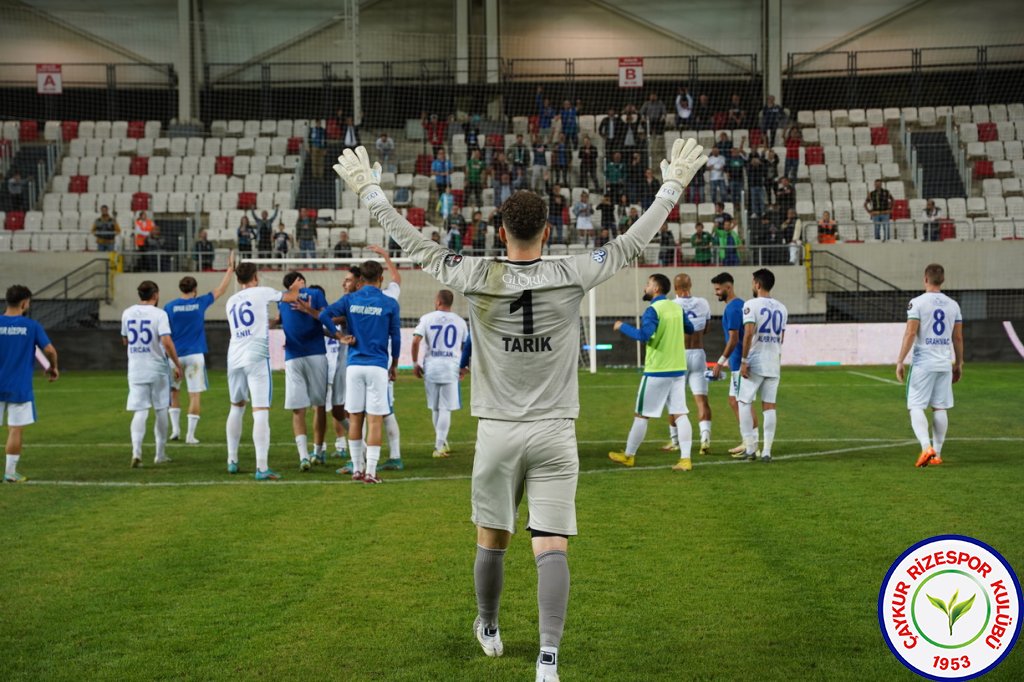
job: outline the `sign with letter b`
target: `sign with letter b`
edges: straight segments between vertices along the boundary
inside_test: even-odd
[[[618,60],[619,87],[626,88],[639,88],[643,87],[643,57],[625,57]]]

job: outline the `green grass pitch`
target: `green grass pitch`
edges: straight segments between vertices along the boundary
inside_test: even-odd
[[[487,680],[531,680],[537,648],[535,570],[527,538],[520,532],[508,554],[501,624],[507,654],[501,659],[484,658],[472,636],[474,531],[468,516],[474,425],[467,407],[453,419],[451,460],[431,460],[432,431],[420,384],[406,372],[395,386],[406,472],[385,474],[385,486],[352,485],[330,471],[299,472],[280,375],[276,373],[270,465],[285,476],[281,483],[255,483],[250,416],[246,417],[241,456],[243,476],[224,473],[225,377],[214,372],[199,429],[200,446],[170,445],[171,465],[153,466],[152,434],[147,434],[145,468],[131,471],[125,377],[119,373],[68,373],[56,384],[37,383],[38,423],[27,430],[21,469],[31,484],[0,486],[2,593],[0,615],[0,679]],[[713,383],[714,451],[687,474],[669,470],[675,456],[657,451],[668,435],[665,420],[653,421],[635,470],[618,469],[605,455],[625,443],[639,375],[622,369],[581,375],[579,535],[569,546],[573,590],[559,664],[562,680],[917,680],[886,649],[876,619],[876,595],[889,564],[912,543],[939,533],[974,535],[998,549],[1019,572],[1024,571],[1021,365],[969,365],[957,392],[942,466],[919,470],[902,387],[893,383],[892,368],[784,369],[774,463],[733,463],[724,452],[739,441],[724,382]],[[987,679],[1024,680],[1024,655],[1018,648]]]

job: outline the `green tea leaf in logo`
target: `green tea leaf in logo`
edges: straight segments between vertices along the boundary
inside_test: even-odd
[[[949,614],[950,631],[950,635],[952,635],[952,628],[953,624],[969,611],[973,605],[977,595],[976,594],[968,599],[956,605],[951,610]]]
[[[940,599],[931,596],[926,594],[927,597],[932,604],[937,608],[941,610],[948,615],[949,611],[945,603]]]

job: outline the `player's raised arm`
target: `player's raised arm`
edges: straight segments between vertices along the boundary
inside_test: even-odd
[[[395,284],[400,286],[402,280],[400,272],[393,262],[387,250],[378,245],[369,245],[368,248],[374,253],[382,257],[388,270],[390,278]]]
[[[234,273],[234,249],[229,253],[227,269],[221,281],[213,291],[214,299],[217,300],[225,294],[229,286]]]

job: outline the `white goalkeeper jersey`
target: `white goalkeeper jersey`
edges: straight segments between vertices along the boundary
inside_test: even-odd
[[[121,334],[127,341],[128,371],[128,379],[130,383],[149,383],[169,374],[167,356],[161,340],[163,336],[170,336],[171,332],[168,314],[162,309],[153,305],[136,304],[126,309],[122,316]]]
[[[425,380],[435,383],[451,383],[459,381],[459,368],[462,351],[468,332],[465,320],[454,312],[435,310],[421,317],[414,334],[422,338],[425,351],[422,360]]]
[[[513,421],[529,421],[558,418],[577,418],[579,411],[577,366],[581,343],[579,328],[580,302],[585,292],[613,276],[640,254],[668,216],[674,202],[659,197],[627,233],[586,254],[555,260],[510,261],[505,259],[465,257],[424,238],[422,234],[384,201],[371,208],[372,214],[409,256],[446,287],[465,295],[470,303],[470,324],[475,368],[471,412],[476,417]]]
[[[227,360],[229,369],[244,367],[269,359],[269,345],[268,304],[282,300],[283,292],[272,288],[259,286],[243,289],[231,296],[226,303],[226,309],[230,332],[230,340]]]
[[[910,301],[908,308],[908,320],[919,320],[919,325],[912,352],[912,364],[915,370],[934,372],[951,372],[953,357],[952,333],[955,324],[963,322],[958,303],[941,292],[926,292]]]
[[[779,301],[773,298],[759,297],[747,300],[744,304],[743,315],[744,324],[754,323],[754,327],[748,359],[751,372],[766,377],[780,377],[781,361],[781,351],[788,314],[786,307]]]
[[[694,332],[704,331],[711,319],[711,313],[708,301],[704,298],[691,296],[685,297],[678,296],[672,300],[681,307],[684,315],[690,322],[693,326]]]

